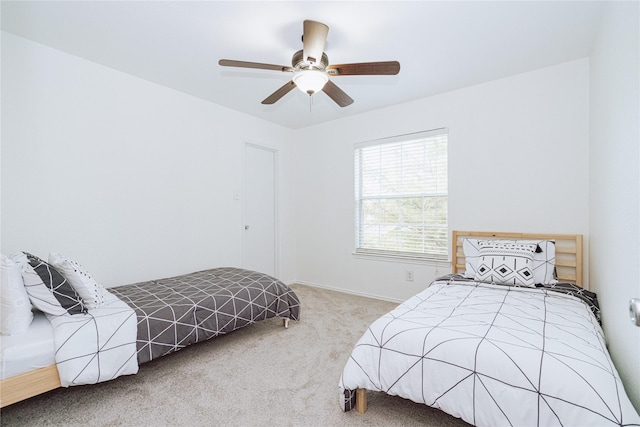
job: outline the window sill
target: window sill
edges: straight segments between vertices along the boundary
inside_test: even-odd
[[[437,258],[431,258],[393,255],[387,254],[368,253],[358,252],[352,252],[352,256],[357,259],[360,259],[376,261],[391,262],[407,264],[414,264],[439,266],[446,266],[450,267],[451,263],[448,259],[444,258],[439,259]]]

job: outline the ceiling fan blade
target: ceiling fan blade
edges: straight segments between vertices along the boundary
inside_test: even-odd
[[[295,70],[289,66],[285,66],[269,64],[253,62],[242,61],[222,59],[218,62],[220,66],[238,67],[243,68],[261,69],[278,71],[287,72],[292,72]]]
[[[303,21],[303,60],[311,63],[320,64],[329,28],[328,26],[319,22],[308,20]]]
[[[276,102],[289,92],[296,87],[295,83],[291,80],[284,85],[278,89],[273,93],[262,101],[262,104],[268,105],[273,104]]]
[[[330,80],[325,84],[322,90],[335,102],[341,107],[345,107],[353,103],[355,101],[335,84]]]
[[[387,61],[383,62],[377,62],[359,63],[347,64],[329,65],[326,69],[329,74],[337,76],[354,75],[395,75],[399,73],[400,69],[400,65],[398,61]]]

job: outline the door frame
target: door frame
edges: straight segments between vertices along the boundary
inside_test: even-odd
[[[273,153],[273,182],[274,190],[273,194],[274,218],[273,230],[274,236],[274,245],[273,249],[274,253],[274,267],[273,265],[274,276],[278,277],[280,268],[279,237],[279,151],[277,148],[266,144],[253,142],[245,142],[243,147],[242,164],[242,193],[245,197],[247,193],[247,170],[246,157],[248,149],[257,149],[267,151]],[[246,258],[247,246],[246,235],[244,228],[247,222],[247,205],[246,200],[243,196],[242,201],[242,265],[246,268]]]

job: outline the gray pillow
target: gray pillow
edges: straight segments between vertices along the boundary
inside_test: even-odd
[[[21,265],[25,288],[33,306],[46,313],[54,315],[63,315],[68,314],[72,315],[86,313],[86,309],[80,297],[64,277],[53,267],[38,257],[25,252],[20,252],[12,255],[11,259],[15,262]]]

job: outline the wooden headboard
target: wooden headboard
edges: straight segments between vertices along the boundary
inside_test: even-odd
[[[462,239],[470,237],[473,238],[488,238],[521,240],[519,239],[534,240],[554,240],[556,243],[556,268],[559,282],[569,282],[584,287],[583,280],[583,235],[556,234],[515,233],[505,232],[482,232],[476,231],[470,232],[454,230],[452,233],[452,256],[451,260],[452,266],[452,273],[463,273],[465,270],[465,259],[462,247]]]

